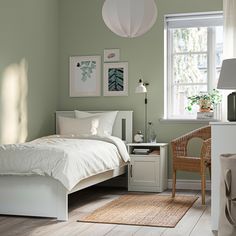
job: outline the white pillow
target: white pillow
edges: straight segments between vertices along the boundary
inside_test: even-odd
[[[97,113],[90,113],[82,111],[75,110],[75,115],[77,119],[97,117],[99,121],[98,131],[97,134],[100,135],[104,136],[105,135],[112,135],[112,131],[113,127],[118,111],[105,112]]]
[[[73,119],[75,118],[60,117],[58,118],[59,126],[59,133],[61,134],[65,134],[86,135],[93,135],[108,136],[112,134],[112,129],[117,112],[113,113],[114,114],[94,115],[89,117],[83,118],[79,118]]]
[[[85,118],[93,116],[95,116],[103,114],[104,113],[91,113],[77,110],[73,111],[75,112],[75,117],[78,118]]]
[[[64,117],[58,117],[59,127],[59,134],[65,135],[69,134],[86,135],[92,135],[94,132],[93,125],[97,125],[92,121],[97,118],[95,117],[93,118],[79,119]],[[96,130],[96,127],[95,128]]]

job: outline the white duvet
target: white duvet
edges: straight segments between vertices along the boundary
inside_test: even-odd
[[[125,145],[121,139],[112,136],[106,137],[92,136],[82,137],[70,135],[55,135],[41,138],[22,144],[0,145],[0,175],[30,175],[34,174],[50,176],[58,180],[69,190],[70,190],[81,180],[93,175],[118,167],[123,163],[129,161],[129,157]]]

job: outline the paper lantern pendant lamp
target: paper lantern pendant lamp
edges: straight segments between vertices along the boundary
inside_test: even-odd
[[[105,0],[102,10],[102,16],[105,23],[108,28],[113,32],[118,35],[122,37],[127,37],[131,38],[140,36],[147,32],[154,24],[157,18],[157,8],[154,0]]]

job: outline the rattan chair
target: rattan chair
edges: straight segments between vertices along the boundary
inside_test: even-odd
[[[199,172],[201,176],[201,184],[202,200],[202,204],[205,204],[205,195],[206,181],[206,177],[205,172],[208,167],[211,176],[211,126],[206,126],[193,131],[171,141],[173,160],[173,172],[172,197],[176,196],[175,195],[176,187],[176,170],[182,171]],[[200,138],[204,141],[201,148],[200,157],[196,157],[188,156],[187,150],[188,142],[193,138]]]

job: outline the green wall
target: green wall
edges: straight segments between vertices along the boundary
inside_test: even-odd
[[[20,121],[23,117],[28,132],[27,139],[28,140],[54,132],[54,121],[53,116],[54,112],[57,108],[59,79],[58,78],[58,31],[59,27],[58,22],[58,0],[0,0],[0,94],[0,118],[1,126],[0,133],[2,137],[3,128],[5,132],[13,127],[12,117],[9,106],[13,106],[18,113],[22,112],[21,110],[22,106],[19,102],[12,105],[12,99],[17,99],[18,93],[22,93],[23,89],[22,87],[16,91],[15,85],[24,77],[27,81],[23,87],[28,89],[25,105],[27,109],[24,109],[24,115],[18,114],[19,124],[13,124],[19,126],[23,123]],[[17,83],[11,84],[11,78]],[[7,80],[8,86],[3,85]],[[5,142],[1,138],[0,142]]]
[[[149,32],[142,36],[134,39],[122,38],[112,33],[105,25],[102,20],[101,11],[104,0],[59,0],[59,20],[60,30],[59,34],[60,60],[60,71],[59,108],[63,110],[81,109],[82,110],[134,110],[134,133],[139,129],[143,129],[144,123],[144,96],[133,93],[140,77],[149,82],[148,93],[148,120],[153,121],[157,130],[158,137],[158,141],[163,142],[168,142],[172,139],[203,125],[204,124],[192,124],[162,123],[158,120],[164,115],[164,94],[163,90],[164,84],[164,14],[196,12],[213,11],[222,10],[222,0],[157,0],[158,14],[158,19],[154,26]],[[119,48],[121,53],[121,61],[129,61],[129,97],[106,97],[74,98],[69,98],[69,75],[68,64],[69,56],[74,55],[103,55],[104,48]],[[188,178],[189,174],[179,174],[178,178]],[[169,177],[171,177],[171,159],[169,162]],[[192,178],[196,178],[198,176],[190,174]]]
[[[132,39],[122,38],[113,34],[103,23],[101,11],[104,0],[0,0],[0,82],[0,142],[3,142],[2,137],[3,130],[9,136],[12,128],[9,108],[12,101],[17,113],[17,126],[25,125],[28,132],[27,141],[54,132],[54,113],[55,109],[68,110],[76,109],[87,110],[134,110],[134,132],[144,127],[144,96],[133,93],[140,77],[149,82],[148,93],[148,119],[154,122],[157,132],[159,142],[168,142],[177,136],[201,126],[203,124],[189,124],[163,123],[159,121],[164,112],[164,94],[163,90],[164,84],[164,29],[163,18],[164,14],[222,10],[222,0],[157,0],[158,14],[158,20],[150,31],[141,37]],[[129,61],[129,97],[107,97],[69,98],[69,76],[68,63],[70,55],[103,55],[104,48],[120,48],[121,61]],[[17,80],[18,90],[10,83],[6,86],[5,81],[12,82]],[[18,102],[19,98],[24,98],[26,91],[28,91],[24,104]],[[169,176],[171,176],[171,157],[169,163]],[[180,174],[179,178],[187,178],[187,174]],[[197,176],[191,175],[192,179]],[[25,130],[20,127],[20,131]],[[21,110],[25,111],[23,115]]]

